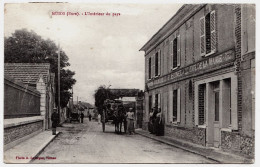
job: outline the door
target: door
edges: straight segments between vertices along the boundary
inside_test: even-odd
[[[219,104],[220,106],[219,97],[219,88],[215,89],[214,90],[214,147],[218,148],[219,147],[220,135],[220,129],[219,118],[220,120],[219,114],[220,110],[219,112]]]

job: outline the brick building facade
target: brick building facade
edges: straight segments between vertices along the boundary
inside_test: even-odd
[[[197,4],[199,5],[183,5],[177,12],[140,50],[145,52],[145,111],[144,115],[143,128],[147,130],[147,125],[149,121],[149,113],[152,107],[157,106],[161,109],[163,118],[164,130],[165,135],[170,136],[188,141],[208,147],[215,147],[252,156],[254,152],[254,85],[255,75],[254,77],[255,46],[255,6],[249,5]]]

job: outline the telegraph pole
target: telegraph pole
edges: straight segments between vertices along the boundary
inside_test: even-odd
[[[77,97],[77,114],[78,112],[79,107],[78,102],[78,95]]]
[[[60,109],[60,44],[58,44],[58,108],[59,122],[60,124],[60,119],[61,117],[60,112],[61,114]]]

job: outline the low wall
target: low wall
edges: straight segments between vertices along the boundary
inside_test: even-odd
[[[206,142],[206,129],[202,128],[197,128],[197,127],[190,129],[182,127],[180,127],[172,125],[165,125],[165,135],[167,136],[176,138],[181,139],[197,144],[204,146],[205,146]]]
[[[255,148],[255,136],[249,136],[240,134],[236,132],[221,131],[221,148],[229,152],[234,152],[238,153],[252,157],[254,156]]]
[[[39,116],[37,117],[30,117],[24,118],[10,119],[4,120],[4,144],[5,150],[9,149],[23,141],[37,134],[43,130],[43,118]]]

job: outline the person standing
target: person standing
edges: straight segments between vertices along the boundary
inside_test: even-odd
[[[156,134],[156,118],[158,111],[158,106],[156,106],[155,105],[154,110],[152,117],[152,133],[155,134]]]
[[[162,109],[158,108],[158,112],[156,116],[155,125],[155,133],[158,137],[159,136],[163,134],[162,119],[161,110]]]
[[[130,135],[133,134],[134,130],[134,113],[132,108],[129,108],[129,111],[127,113],[127,128],[128,132]]]
[[[153,133],[153,128],[152,128],[153,116],[152,118],[154,110],[152,107],[151,110],[149,114],[149,119],[148,126],[148,130],[152,135]]]
[[[89,117],[89,121],[91,121],[91,117],[92,117],[90,113],[89,112],[89,116],[87,117]]]
[[[59,120],[59,116],[57,112],[57,108],[55,108],[54,107],[53,112],[51,116],[52,126],[52,135],[56,135],[56,127],[58,126]]]
[[[98,114],[98,124],[100,124],[101,120],[101,116],[102,115]]]
[[[80,116],[81,116],[81,122],[82,124],[84,120],[84,116],[83,111]]]

